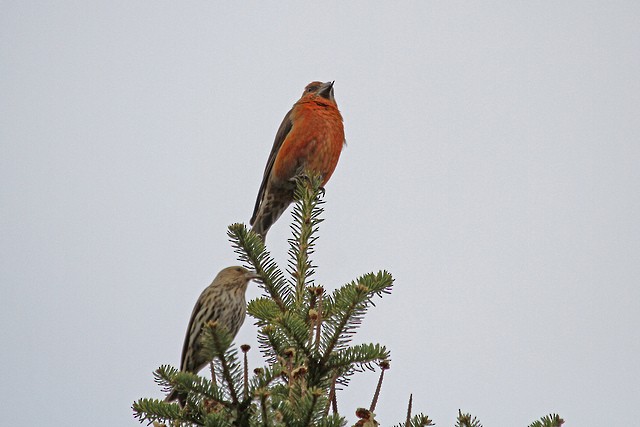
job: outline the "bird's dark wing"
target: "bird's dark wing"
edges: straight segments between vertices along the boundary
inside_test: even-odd
[[[190,320],[188,325],[184,342],[183,347],[180,367],[182,371],[186,371],[187,366],[186,368],[185,364],[188,350],[190,346],[190,338],[192,335],[191,329],[193,328],[195,320],[197,314],[200,310],[202,305],[202,298],[199,298],[195,305],[191,315]],[[199,330],[195,335],[197,337],[199,334]]]
[[[253,225],[257,215],[265,193],[268,180],[270,175],[278,153],[284,141],[292,128],[292,122],[290,117],[293,110],[292,108],[285,116],[276,134],[273,146],[265,168],[262,182],[259,190],[251,219],[249,224]]]

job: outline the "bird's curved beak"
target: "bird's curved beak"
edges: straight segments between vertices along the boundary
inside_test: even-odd
[[[257,280],[261,281],[261,276],[259,275],[254,271],[250,271],[245,274],[245,278],[248,280]]]
[[[336,81],[330,81],[332,82],[327,82],[323,84],[318,92],[318,94],[324,98],[329,99],[333,99],[333,86],[335,82]]]

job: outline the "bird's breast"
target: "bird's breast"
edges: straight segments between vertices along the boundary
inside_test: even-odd
[[[342,118],[337,108],[323,104],[315,104],[310,105],[306,104],[302,107],[294,110],[292,119],[293,125],[291,130],[285,139],[274,164],[274,173],[279,180],[288,180],[295,176],[302,168],[323,175],[323,186],[327,182],[336,167],[344,142],[344,130]]]

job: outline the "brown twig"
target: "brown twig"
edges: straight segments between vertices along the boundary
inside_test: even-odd
[[[209,365],[210,365],[210,369],[212,381],[212,386],[213,384],[214,389],[217,389],[217,385],[216,376],[215,370],[214,361],[212,360]]]
[[[338,415],[337,396],[336,392],[335,391],[335,381],[333,386],[334,390],[333,396],[331,400],[333,414]]]
[[[318,299],[317,304],[317,309],[316,330],[315,343],[315,347],[316,353],[319,349],[321,334],[321,325],[323,320],[322,317],[322,312],[323,306],[322,308],[324,290],[320,285],[316,289],[316,294]]]
[[[330,390],[328,398],[328,402],[323,415],[327,416],[331,405],[331,407],[333,407],[334,414],[337,414],[336,388],[337,375],[337,371],[332,377],[332,381],[331,383]]]
[[[386,360],[384,360],[380,362],[381,371],[380,375],[371,405],[369,411],[373,412],[375,409],[378,400],[381,387],[383,381],[384,375],[385,370],[389,369],[389,362]]]
[[[410,394],[410,397],[408,405],[407,414],[405,425],[405,427],[410,427],[411,421],[412,403],[412,394]]]
[[[243,391],[244,399],[248,399],[248,358],[247,354],[250,349],[250,346],[246,344],[242,344],[240,348],[243,353],[244,357],[244,382]]]

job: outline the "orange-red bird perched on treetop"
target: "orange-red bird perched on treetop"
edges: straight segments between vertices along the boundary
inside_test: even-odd
[[[273,146],[267,162],[251,220],[252,229],[264,239],[269,229],[282,214],[294,199],[295,177],[307,170],[322,175],[322,186],[326,185],[336,166],[345,140],[343,122],[334,97],[333,82],[322,83],[316,81],[307,85],[301,97],[284,118],[277,132]]]

